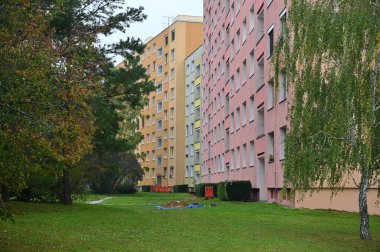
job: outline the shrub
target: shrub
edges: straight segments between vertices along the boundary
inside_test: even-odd
[[[173,193],[188,193],[189,191],[188,186],[187,184],[184,184],[180,185],[174,185],[173,188]]]
[[[152,186],[148,185],[143,185],[142,188],[142,192],[150,192],[150,187]]]
[[[117,186],[116,186],[115,190],[117,193],[126,194],[132,194],[136,193],[137,190],[136,189],[134,185],[128,184],[122,184]]]
[[[229,201],[249,201],[251,197],[251,182],[249,181],[227,181],[223,183],[225,183],[225,187],[226,199]]]
[[[226,189],[226,183],[228,183],[224,181],[217,183],[217,195],[220,200],[225,201],[227,200]]]
[[[205,195],[205,186],[213,186],[214,195],[216,198],[217,194],[217,183],[200,183],[195,186],[195,195],[199,197],[204,197]]]
[[[49,202],[56,202],[60,200],[61,188],[61,182],[59,177],[44,175],[34,175],[29,178],[27,184],[27,188],[20,192],[16,199],[23,201],[28,201]]]

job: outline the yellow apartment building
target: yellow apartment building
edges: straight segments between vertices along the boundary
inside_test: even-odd
[[[138,152],[145,155],[145,160],[140,161],[145,173],[140,185],[159,185],[170,186],[185,183],[185,88],[185,59],[196,49],[202,44],[203,36],[203,21],[202,17],[185,16],[178,16],[173,19],[172,24],[155,37],[147,39],[145,52],[141,57],[141,64],[146,68],[148,73],[156,86],[156,91],[149,93],[149,103],[144,109],[141,114],[140,125],[140,131],[145,137],[138,147]]]

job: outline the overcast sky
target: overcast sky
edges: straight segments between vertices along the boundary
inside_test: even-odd
[[[135,7],[142,6],[145,8],[144,13],[148,15],[148,19],[144,21],[145,22],[132,24],[132,26],[127,30],[126,34],[116,34],[110,38],[105,39],[106,42],[113,41],[117,41],[124,36],[131,36],[139,38],[143,40],[143,41],[150,36],[154,36],[160,33],[166,26],[168,21],[168,17],[174,17],[178,15],[182,15],[203,16],[203,0],[125,0],[127,6]],[[120,58],[115,59],[116,63],[119,63],[122,59]]]

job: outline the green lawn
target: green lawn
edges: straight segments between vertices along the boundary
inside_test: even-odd
[[[0,222],[0,251],[62,250],[131,251],[380,251],[380,217],[370,217],[373,241],[364,242],[359,239],[359,218],[357,214],[328,211],[316,211],[284,208],[275,204],[261,203],[237,203],[213,201],[205,201],[206,203],[215,202],[218,206],[199,209],[156,210],[155,205],[174,200],[182,200],[188,198],[189,194],[167,194],[140,193],[130,196],[116,196],[98,205],[89,205],[79,201],[72,206],[68,207],[57,204],[42,204],[13,202],[12,206],[17,212],[14,222]],[[91,200],[103,198],[97,196]]]

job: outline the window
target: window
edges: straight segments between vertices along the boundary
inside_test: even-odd
[[[280,128],[279,137],[280,143],[279,154],[279,158],[280,160],[284,160],[285,158],[285,140],[286,136],[287,128],[285,125],[284,127]]]
[[[155,160],[155,150],[152,150],[152,160]]]
[[[150,126],[150,117],[148,116],[146,117],[147,125],[148,126]]]
[[[238,53],[240,49],[241,43],[241,35],[240,30],[239,28],[236,34],[236,53]]]
[[[156,100],[154,96],[152,98],[152,106],[153,108],[156,104]]]
[[[251,96],[249,102],[249,120],[250,122],[254,120],[255,116],[255,111],[254,100],[254,96]]]
[[[240,128],[240,109],[239,106],[236,110],[236,122],[235,127],[236,125],[236,130],[239,130]]]
[[[280,36],[282,36],[286,35],[286,22],[287,16],[286,11],[287,13],[286,7],[280,15],[280,26],[281,24],[280,31]]]
[[[164,139],[167,139],[168,137],[168,130],[166,129],[164,129]]]
[[[244,169],[247,165],[247,161],[246,163],[247,159],[246,161],[247,155],[247,148],[246,144],[243,144],[242,149],[242,166]]]
[[[147,50],[148,58],[150,56],[151,52],[150,46]]]
[[[168,35],[165,35],[165,46],[167,46],[169,42],[169,38]]]
[[[264,135],[265,125],[264,110],[264,106],[263,106],[259,109],[258,110],[257,127],[257,136],[259,137],[263,135]]]
[[[240,167],[240,147],[237,147],[235,152],[236,156],[235,158],[236,164],[236,169],[239,169]]]
[[[186,165],[185,176],[187,178],[188,178],[190,173],[189,171],[189,167],[187,166]]]
[[[267,88],[268,94],[268,100],[267,98],[268,106],[268,110],[272,108],[273,108],[275,100],[274,83],[273,77],[268,83],[268,90]]]
[[[151,135],[147,134],[146,141],[146,143],[149,143],[150,141],[150,136]]]
[[[156,165],[158,167],[162,167],[162,156],[157,156],[157,160]]]
[[[153,131],[152,136],[152,142],[155,142],[155,133]]]
[[[234,117],[234,113],[231,113],[230,124],[230,132],[233,133],[234,131],[234,122],[235,118]]]
[[[152,115],[152,124],[153,126],[156,122],[156,118],[155,115]]]
[[[147,73],[150,74],[150,65],[148,63],[147,69]]]
[[[166,109],[164,112],[164,119],[167,120],[168,120],[168,112]]]
[[[247,23],[246,18],[244,18],[242,26],[242,43],[243,45],[246,40],[247,38]]]
[[[170,177],[173,178],[174,176],[174,168],[172,165],[170,168]]]
[[[171,109],[170,107],[170,112],[172,120],[175,116],[174,107],[172,107]]]
[[[258,62],[258,69],[256,83],[256,88],[257,90],[263,86],[264,84],[264,57],[261,57]]]
[[[172,61],[175,60],[175,49],[172,49],[171,52],[171,59]]]
[[[157,138],[157,149],[161,149],[162,148],[162,144],[163,142],[162,138]]]
[[[175,132],[174,127],[171,127],[170,130],[171,134],[171,138],[174,138],[175,134]]]
[[[235,151],[233,150],[231,150],[230,161],[230,170],[234,170],[235,166]]]
[[[152,168],[152,178],[155,178],[155,168]]]
[[[189,105],[186,105],[186,109],[185,113],[186,111],[186,116],[189,116],[190,110]]]
[[[279,78],[279,96],[280,102],[281,102],[286,99],[287,99],[287,90],[288,88],[286,74],[283,72],[281,72]]]
[[[242,126],[245,126],[247,122],[247,115],[246,102],[244,102],[242,106]]]
[[[164,148],[164,158],[167,158],[168,156],[168,152],[167,148]]]
[[[157,89],[156,90],[157,94],[161,94],[163,89],[162,86],[161,82],[160,84],[157,85]]]
[[[154,43],[153,46],[153,52],[156,52],[156,43]]]
[[[163,123],[162,125],[162,120],[158,120],[157,123],[157,131],[161,131],[162,129]]]
[[[156,61],[153,61],[153,72],[156,71]]]
[[[145,174],[146,178],[149,178],[149,170],[150,169],[146,170]]]
[[[197,67],[196,65],[196,77],[200,76],[201,71],[200,66],[199,64]]]
[[[189,135],[189,127],[190,126],[186,125],[186,137],[190,136]]]
[[[193,93],[194,93],[195,87],[194,81],[192,81],[190,85],[190,92]]]
[[[174,158],[174,147],[170,147],[170,157],[173,158]]]
[[[242,72],[242,81],[243,85],[246,83],[247,79],[247,67],[246,60],[243,61]]]
[[[190,69],[191,73],[193,73],[195,69],[194,70],[195,64],[194,59],[191,63]]]
[[[157,73],[159,76],[162,75],[163,71],[163,66],[161,65],[158,66],[158,71],[157,72],[159,73]]]
[[[173,67],[170,71],[171,80],[174,80],[175,76],[175,70]]]
[[[175,30],[172,30],[171,33],[171,40],[174,41],[175,41],[175,34],[176,36]]]
[[[186,96],[189,96],[190,92],[190,88],[189,85],[186,85]]]
[[[158,58],[162,57],[163,53],[163,50],[161,46],[158,50],[157,55]]]
[[[157,113],[162,112],[163,108],[163,102],[162,101],[158,101],[157,104]]]
[[[187,77],[190,73],[190,66],[188,63],[186,66],[186,75]]]
[[[167,168],[166,167],[162,170],[164,171],[163,174],[164,178],[168,177],[167,176]]]
[[[254,149],[254,141],[251,141],[250,144],[249,156],[250,158],[249,164],[250,166],[254,166],[254,162],[255,164],[254,159],[255,154]]]
[[[175,97],[174,87],[170,89],[170,93],[171,99],[174,99]]]
[[[274,132],[270,132],[269,134],[268,132],[268,162],[273,162],[274,160]]]
[[[270,29],[268,31],[269,43],[268,48],[269,55],[270,57],[273,53],[274,47],[274,25],[272,25]]]
[[[264,9],[262,9],[260,13],[259,12],[257,19],[258,17],[257,22],[257,38],[256,36],[257,43],[264,35]]]
[[[150,161],[150,153],[148,150],[146,153],[146,161]]]
[[[194,123],[191,123],[190,131],[190,135],[194,135]]]
[[[236,86],[235,90],[238,91],[240,88],[240,83],[241,85],[240,80],[240,68],[238,68],[236,72],[235,79],[235,86]]]
[[[164,94],[164,101],[167,102],[168,100],[168,91],[165,91]]]
[[[168,64],[169,60],[168,59],[168,54],[166,52],[165,57],[165,64]]]
[[[250,53],[250,70],[249,68],[250,72],[250,77],[254,75],[254,67],[255,63],[254,56],[254,51],[253,49]]]

